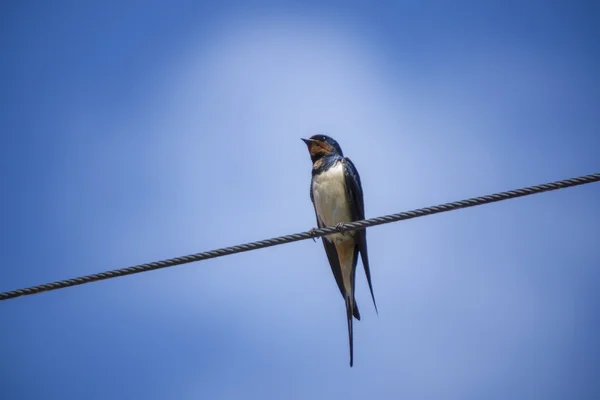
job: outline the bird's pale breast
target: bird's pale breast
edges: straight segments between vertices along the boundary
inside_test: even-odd
[[[314,178],[312,187],[315,206],[317,214],[322,223],[327,226],[334,226],[339,223],[351,222],[349,205],[347,200],[345,180],[343,165],[340,161]],[[335,239],[342,239],[342,235],[338,234],[328,235],[328,238]]]

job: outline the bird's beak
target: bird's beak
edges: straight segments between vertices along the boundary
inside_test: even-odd
[[[312,145],[310,144],[316,141],[312,139],[307,139],[301,138],[302,142],[303,140],[307,146],[308,146]]]

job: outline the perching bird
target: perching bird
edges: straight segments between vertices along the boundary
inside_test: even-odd
[[[364,209],[363,194],[359,175],[355,167],[349,158],[344,157],[339,144],[333,139],[325,135],[315,135],[308,139],[302,139],[307,145],[313,163],[310,196],[313,203],[319,228],[337,226],[341,228],[341,224],[364,219]],[[367,249],[366,230],[361,230],[335,233],[322,237],[322,241],[334,276],[346,305],[350,354],[350,366],[353,366],[353,334],[352,315],[360,321],[360,315],[354,295],[355,289],[355,274],[359,251],[361,256],[372,298],[377,311],[371,280]]]

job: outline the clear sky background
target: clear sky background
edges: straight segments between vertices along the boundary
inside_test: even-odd
[[[8,290],[310,229],[316,223],[309,197],[310,159],[301,138],[321,132],[336,138],[362,174],[367,218],[600,171],[600,9],[596,1],[361,2],[151,1],[142,2],[6,1],[0,6],[0,104],[2,217],[0,292]],[[600,399],[600,212],[600,183],[372,228],[368,234],[373,283],[380,312],[376,317],[361,266],[358,272],[357,298],[363,319],[355,325],[355,368],[349,369],[344,304],[333,279],[321,244],[307,241],[6,301],[0,303],[0,398],[5,399],[325,399],[338,398],[441,399]]]

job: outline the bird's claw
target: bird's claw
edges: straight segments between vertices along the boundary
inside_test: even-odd
[[[314,228],[312,228],[308,231],[309,233],[312,237],[313,242],[316,242],[316,237],[315,239],[314,235],[317,229],[313,227]]]
[[[337,224],[336,223],[335,227],[338,232],[342,234],[344,234],[346,231],[346,229],[343,222],[342,224],[341,222]]]

